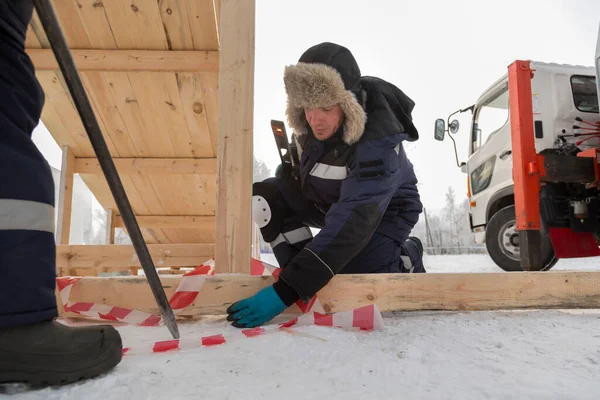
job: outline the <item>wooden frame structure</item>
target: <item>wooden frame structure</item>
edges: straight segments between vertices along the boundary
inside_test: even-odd
[[[180,317],[222,314],[228,305],[272,283],[273,278],[223,274],[232,272],[249,274],[252,239],[251,202],[254,47],[254,0],[117,0],[91,1],[59,0],[54,5],[80,73],[156,266],[177,268],[193,267],[214,256],[217,276],[207,278],[198,299]],[[26,46],[47,97],[41,118],[63,151],[57,237],[57,266],[59,275],[87,275],[71,290],[70,301],[94,302],[156,313],[156,306],[144,277],[96,277],[97,273],[132,269],[135,276],[139,263],[132,246],[114,244],[114,229],[124,227],[76,111],[35,13],[27,34]],[[343,311],[375,302],[382,311],[419,310],[480,310],[536,308],[600,308],[600,273],[588,272],[524,272],[486,274],[338,275],[317,295],[328,312]],[[107,211],[106,245],[72,245],[69,241],[73,180],[77,172]],[[160,277],[168,298],[172,295],[181,277],[164,275]],[[529,118],[515,122],[527,134]]]
[[[87,1],[62,0],[52,2],[58,18],[146,241],[151,247],[156,267],[194,267],[215,256],[218,272],[248,272],[251,247],[251,202],[254,47],[254,0],[185,0]],[[85,132],[38,17],[35,11],[27,33],[26,47],[46,96],[42,120],[63,151],[56,237],[59,274],[95,275],[112,270],[136,268],[133,246],[114,245],[114,230],[124,227]],[[107,212],[106,246],[70,246],[71,209],[74,174],[78,174]]]

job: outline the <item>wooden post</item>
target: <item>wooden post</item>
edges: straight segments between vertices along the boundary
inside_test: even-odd
[[[72,151],[69,147],[65,145],[62,150],[62,161],[59,188],[58,213],[58,219],[55,239],[57,244],[69,244],[72,206],[74,169],[74,163],[75,159]]]
[[[116,215],[111,207],[110,209],[106,209],[106,229],[105,244],[114,244],[115,233],[115,229]]]
[[[253,137],[254,58],[255,12],[255,0],[223,0],[221,4],[220,43],[220,64],[218,108],[217,197],[216,220],[216,250],[215,265],[217,273],[249,273],[251,257],[251,200]]]

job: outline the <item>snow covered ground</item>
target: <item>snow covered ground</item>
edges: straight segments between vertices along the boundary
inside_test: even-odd
[[[422,312],[385,314],[386,330],[379,332],[353,332],[317,326],[300,327],[232,341],[221,345],[162,354],[126,355],[114,371],[102,377],[66,387],[27,391],[12,387],[11,399],[344,399],[366,398],[389,399],[599,399],[600,389],[600,310],[477,312]],[[468,256],[428,256],[425,261],[429,272],[499,272],[487,255]],[[184,339],[223,333],[225,337],[239,333],[220,317],[193,323],[180,323],[180,330]],[[143,328],[123,325],[118,327],[125,345],[140,345],[170,338],[166,328]],[[600,268],[600,259],[559,261],[556,270],[593,270]],[[275,263],[265,254],[265,261]]]
[[[424,263],[428,273],[443,273],[472,272],[483,273],[490,272],[494,273],[503,272],[492,260],[487,254],[478,254],[476,255],[462,255],[424,256]],[[551,271],[589,271],[600,270],[600,257],[589,257],[591,258],[571,259],[560,259]],[[262,260],[273,265],[278,265],[273,253],[264,253],[260,256]]]

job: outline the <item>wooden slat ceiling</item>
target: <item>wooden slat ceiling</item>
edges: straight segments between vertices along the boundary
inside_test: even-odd
[[[217,146],[217,114],[218,72],[165,72],[79,71],[113,158],[114,157],[155,158],[215,158]],[[55,0],[53,4],[70,49],[169,50],[218,50],[218,5],[212,0]],[[191,175],[132,174],[120,175],[136,216],[164,215],[215,215],[216,203],[216,178],[215,174]],[[60,147],[68,145],[76,157],[94,157],[94,152],[60,72],[43,70],[36,72],[47,96],[41,119]],[[214,243],[214,226],[202,229],[176,228],[150,228],[142,230],[148,243]],[[117,209],[103,175],[82,174],[81,176],[103,207]],[[28,31],[26,47],[31,49],[50,48],[49,44],[38,17],[34,15]]]

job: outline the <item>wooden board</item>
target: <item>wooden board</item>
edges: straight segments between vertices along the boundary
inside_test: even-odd
[[[218,164],[217,171],[219,183],[217,190],[216,263],[217,272],[249,272],[249,263],[251,252],[251,204],[253,129],[254,34],[255,12],[254,1],[238,0],[225,2],[221,4],[220,42],[221,46],[220,57],[221,72],[219,78],[219,113]]]
[[[183,228],[212,229],[215,222],[215,218],[211,216],[137,216],[136,218],[140,227],[160,227]],[[115,222],[115,227],[124,227],[124,222],[120,216],[117,216]]]
[[[58,210],[56,234],[56,244],[69,244],[71,223],[71,219],[73,195],[74,167],[74,156],[72,151],[65,145],[62,150],[62,158],[59,188]]]
[[[508,309],[587,308],[600,308],[600,272],[527,272],[523,273],[507,273],[403,274],[337,275],[317,295],[327,312],[339,312],[370,304],[377,304],[381,312],[429,310],[471,311]],[[150,288],[143,276],[118,278],[84,278],[72,288],[70,301],[91,302],[123,307],[153,313],[158,313]],[[259,290],[273,283],[273,277],[261,277],[223,274],[207,277],[197,298],[180,316],[197,317],[204,315],[224,314],[227,307],[234,302],[254,294]],[[167,296],[172,296],[182,277],[176,276],[160,276]],[[298,312],[295,305],[288,312]]]
[[[119,174],[127,175],[134,174],[146,175],[159,174],[193,174],[216,175],[216,158],[112,158]],[[75,172],[82,174],[103,174],[99,163],[96,158],[77,158],[75,161]]]
[[[129,245],[57,245],[57,267],[64,268],[128,267],[141,266],[134,248]],[[147,246],[156,267],[187,266],[197,266],[214,256],[214,245],[210,244],[155,244]]]
[[[129,71],[174,72],[219,72],[219,55],[217,51],[175,51],[153,50],[107,50],[85,49],[73,49],[71,53],[78,71]],[[42,70],[59,71],[58,64],[51,49],[27,49],[27,53],[32,61],[36,70]]]

